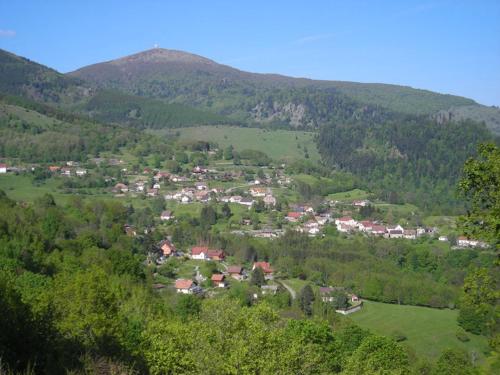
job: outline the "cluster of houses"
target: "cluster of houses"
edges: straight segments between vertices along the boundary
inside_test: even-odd
[[[87,175],[87,169],[79,167],[77,162],[75,162],[67,161],[66,166],[60,167],[62,166],[53,165],[49,166],[48,169],[52,174],[59,174],[59,175],[68,177],[75,176],[82,177]]]
[[[310,236],[315,236],[320,233],[322,228],[331,220],[331,214],[329,213],[316,214],[313,207],[307,205],[303,206],[298,205],[293,207],[293,211],[288,212],[285,218],[286,221],[290,223],[300,223],[295,229],[300,232],[306,233]]]
[[[343,217],[335,219],[335,224],[339,232],[347,233],[356,232],[362,232],[371,235],[382,236],[385,238],[396,238],[415,239],[420,236],[434,234],[437,230],[434,228],[427,228],[405,229],[400,225],[390,226],[367,220],[361,221],[357,221],[351,217]]]
[[[457,239],[457,245],[458,247],[467,248],[487,248],[488,244],[484,242],[475,239],[471,239],[467,237],[463,236],[459,236]]]

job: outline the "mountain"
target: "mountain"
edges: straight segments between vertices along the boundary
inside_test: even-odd
[[[475,113],[492,112],[489,108],[478,104],[471,99],[389,84],[324,81],[290,77],[274,74],[261,74],[245,72],[187,52],[156,48],[118,59],[84,67],[68,74],[71,77],[82,79],[96,88],[116,89],[134,95],[159,99],[169,103],[179,103],[229,116],[234,119],[262,123],[276,123],[299,127],[317,127],[330,121],[356,119],[362,116],[383,116],[387,112],[417,115],[433,115],[440,111],[466,107],[473,108]],[[500,120],[500,113],[480,117],[492,128],[497,129],[496,122]]]
[[[11,95],[55,106],[70,112],[86,115],[101,121],[118,123],[140,127],[179,127],[193,125],[225,124],[230,121],[223,116],[211,112],[199,110],[182,104],[167,104],[161,101],[132,95],[121,92],[96,88],[81,79],[62,74],[50,68],[11,53],[0,49],[0,94]]]
[[[85,86],[82,80],[64,75],[52,69],[22,57],[0,49],[0,93],[27,97],[31,99],[44,102],[61,104],[66,103],[70,103],[88,97],[92,91],[89,86]]]

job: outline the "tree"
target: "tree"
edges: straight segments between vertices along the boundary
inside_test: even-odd
[[[409,361],[408,356],[403,347],[398,344],[393,340],[387,337],[377,336],[368,336],[354,352],[347,362],[345,370],[345,375],[370,374],[409,374]]]
[[[265,284],[265,279],[264,272],[261,267],[256,267],[252,272],[250,282],[251,285],[255,285],[259,287]]]
[[[333,298],[333,304],[335,308],[336,309],[344,309],[348,307],[349,307],[349,300],[347,294],[343,291],[335,291],[330,294]]]
[[[176,306],[176,311],[183,321],[187,321],[191,317],[197,317],[201,310],[201,302],[200,298],[194,295],[183,295],[178,298]]]
[[[479,268],[471,271],[464,281],[463,289],[463,293],[460,299],[460,310],[458,318],[459,324],[467,331],[477,334],[488,334],[494,332],[500,323],[497,318],[498,310],[496,303],[500,295],[496,287],[496,283],[494,279],[485,268]]]
[[[224,151],[224,158],[225,160],[229,160],[233,159],[234,156],[233,151],[234,149],[232,145],[229,145]]]
[[[459,375],[473,375],[478,373],[476,369],[472,365],[468,355],[465,351],[457,349],[446,349],[440,356],[436,364],[435,368],[432,372],[433,375],[446,375],[450,374]]]
[[[231,217],[232,213],[228,203],[226,201],[222,207],[222,216],[227,219],[227,218]]]
[[[201,225],[205,228],[215,224],[217,221],[217,214],[213,207],[211,206],[204,206],[201,211],[200,218]]]
[[[472,158],[466,161],[463,170],[463,175],[459,185],[459,189],[470,205],[467,215],[461,218],[461,225],[465,233],[469,235],[478,237],[491,242],[498,247],[500,242],[500,149],[492,143],[480,144],[478,158]]]
[[[308,316],[312,315],[312,301],[313,303],[315,297],[312,289],[310,285],[308,283],[307,285],[303,287],[300,293],[299,298],[299,305],[302,311]]]

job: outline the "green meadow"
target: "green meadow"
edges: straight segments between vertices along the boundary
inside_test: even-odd
[[[488,351],[487,338],[467,333],[470,341],[464,342],[457,339],[456,334],[460,329],[457,323],[458,310],[440,309],[413,306],[389,304],[369,301],[365,301],[363,309],[349,316],[355,323],[376,333],[389,336],[396,332],[401,333],[408,338],[403,342],[416,351],[417,355],[435,359],[444,350],[448,348],[460,348],[470,352],[475,352],[480,358],[484,358],[484,353]]]
[[[264,152],[273,159],[280,160],[288,160],[304,159],[306,149],[310,160],[319,162],[320,158],[314,139],[314,134],[310,132],[282,130],[274,130],[228,126],[221,126],[208,126],[181,128],[172,130],[158,130],[153,132],[160,134],[167,134],[178,133],[180,141],[208,141],[217,143],[222,148],[232,145],[238,152],[245,149],[251,149]]]

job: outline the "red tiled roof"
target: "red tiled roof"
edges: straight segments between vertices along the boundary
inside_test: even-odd
[[[258,267],[260,267],[264,272],[265,273],[271,273],[275,270],[273,270],[268,262],[255,262],[253,268],[254,269]]]
[[[302,214],[301,212],[290,212],[286,215],[289,217],[295,218],[299,218],[303,215]]]
[[[224,258],[224,252],[221,250],[208,250],[207,255],[210,258],[220,258],[218,259]]]
[[[212,281],[217,282],[222,282],[224,279],[226,277],[222,274],[213,274],[211,278]]]
[[[342,217],[338,219],[338,220],[342,222],[342,221],[346,221],[345,222],[353,220],[352,217]]]
[[[188,279],[177,279],[175,283],[175,288],[178,289],[188,289],[192,287],[193,283],[193,281]]]
[[[191,254],[194,255],[200,255],[201,253],[205,253],[205,255],[208,251],[208,247],[206,246],[196,246],[191,249]]]
[[[240,266],[229,266],[227,270],[228,273],[231,274],[241,274],[242,270],[242,267]]]

